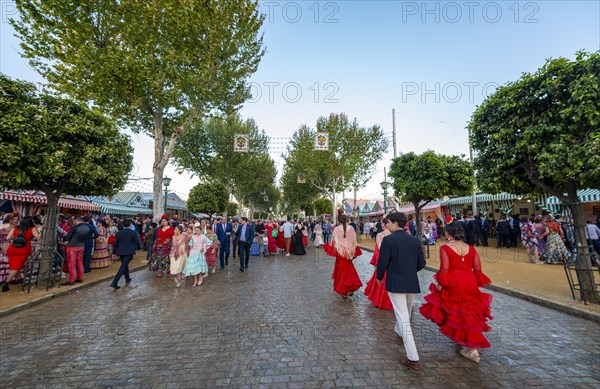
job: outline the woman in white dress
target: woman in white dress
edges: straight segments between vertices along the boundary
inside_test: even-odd
[[[317,223],[315,226],[314,230],[315,232],[315,238],[314,243],[316,247],[321,247],[324,243],[323,238],[323,234],[322,227],[320,223]]]

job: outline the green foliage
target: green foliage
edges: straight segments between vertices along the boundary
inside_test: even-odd
[[[566,202],[574,202],[573,194],[577,188],[597,187],[600,180],[600,52],[592,53],[579,53],[574,61],[563,58],[548,60],[542,68],[532,74],[526,73],[518,80],[501,87],[492,95],[488,97],[474,113],[469,125],[473,149],[477,152],[474,162],[477,170],[477,178],[481,188],[492,193],[507,191],[514,193],[528,193],[544,191],[555,195]],[[565,195],[569,191],[569,200]]]
[[[330,200],[326,198],[319,198],[321,199],[317,199],[314,203],[314,206],[316,211],[316,215],[326,214],[330,214],[332,211],[333,206],[331,200]]]
[[[449,156],[437,154],[430,150],[418,155],[413,152],[402,154],[393,160],[390,170],[389,175],[393,180],[393,186],[396,195],[404,201],[412,202],[416,210],[417,226],[420,234],[421,227],[420,222],[420,209],[429,202],[447,195],[465,196],[471,194],[474,184],[474,174],[472,164],[461,156]]]
[[[112,0],[80,0],[75,3],[61,0],[23,0],[16,4],[20,14],[20,20],[10,20],[22,42],[23,54],[38,71],[59,91],[83,101],[91,101],[109,111],[115,117],[124,121],[132,128],[153,133],[152,113],[162,113],[167,134],[195,113],[205,113],[212,109],[229,110],[236,107],[249,97],[247,78],[256,70],[263,53],[262,38],[258,37],[263,18],[254,0],[223,0],[216,2],[201,2],[178,0],[151,3],[139,0],[116,2]]]
[[[238,213],[238,204],[233,202],[228,202],[226,208],[226,214],[229,215],[237,215]]]
[[[210,214],[221,213],[227,210],[229,194],[225,185],[219,182],[215,182],[211,183],[200,183],[191,189],[187,203],[187,208],[190,212],[197,213],[205,213]]]
[[[377,162],[388,147],[388,142],[381,128],[377,125],[367,128],[361,127],[356,120],[350,121],[345,113],[340,113],[318,118],[315,131],[304,124],[294,133],[289,146],[281,183],[287,203],[299,205],[314,201],[318,197],[332,195],[335,187],[335,193],[353,187],[358,189],[365,185],[371,177]],[[329,136],[329,151],[314,151],[314,137],[316,132],[326,132]],[[297,183],[299,174],[304,176],[306,183],[302,184]]]
[[[97,111],[69,100],[44,94],[38,95],[33,84],[11,79],[0,73],[0,156],[0,187],[27,190],[43,190],[51,201],[64,193],[75,195],[112,195],[123,188],[132,165],[132,149],[129,139],[118,131],[115,124]]]
[[[154,184],[153,210],[155,218],[163,212],[161,197],[163,172],[173,152],[177,137],[188,130],[192,123],[212,112],[230,112],[238,108],[250,95],[248,79],[256,70],[264,52],[260,30],[264,18],[255,0],[188,1],[182,0],[151,2],[140,0],[123,1],[105,0],[80,0],[76,2],[59,0],[23,0],[16,3],[21,19],[10,21],[22,42],[23,56],[29,59],[29,63],[49,82],[50,87],[58,92],[98,107],[132,130],[146,133],[154,138],[154,161],[153,166]]]
[[[393,186],[396,195],[403,200],[416,204],[423,202],[429,202],[447,195],[454,195],[461,196],[470,194],[473,188],[473,169],[471,163],[462,157],[441,155],[429,150],[419,155],[413,152],[402,154],[398,157],[393,159],[389,174],[393,181]]]
[[[264,131],[259,130],[253,119],[244,120],[237,114],[213,116],[206,120],[196,122],[186,133],[179,137],[174,153],[174,160],[180,169],[187,170],[207,181],[219,181],[226,185],[240,202],[250,197],[256,200],[260,194],[260,202],[264,201],[260,192],[273,185],[277,173],[274,162],[269,156],[268,151],[269,138]],[[244,134],[249,135],[249,153],[244,153],[233,152],[234,134]]]

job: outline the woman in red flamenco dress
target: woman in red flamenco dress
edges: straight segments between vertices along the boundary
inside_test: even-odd
[[[370,264],[374,266],[375,270],[365,289],[364,293],[375,306],[379,308],[393,311],[393,307],[387,291],[385,287],[387,274],[384,275],[384,276],[380,286],[377,282],[377,273],[376,269],[379,256],[379,252],[383,238],[391,234],[391,232],[386,228],[387,219],[383,217],[382,224],[383,231],[376,236],[376,243],[373,255]]]
[[[332,277],[333,281],[333,288],[335,292],[341,294],[344,299],[351,296],[363,285],[353,264],[352,260],[363,253],[357,245],[356,235],[353,227],[347,227],[347,220],[345,215],[339,215],[338,219],[341,224],[334,229],[332,242],[323,246],[325,253],[336,258]]]
[[[456,221],[446,226],[446,233],[449,243],[441,246],[440,251],[441,264],[440,269],[434,277],[438,285],[432,283],[429,288],[431,293],[425,297],[426,303],[420,309],[421,315],[439,325],[441,333],[463,347],[460,353],[464,357],[478,363],[480,359],[478,349],[492,347],[482,333],[491,331],[491,327],[486,324],[487,320],[492,318],[490,309],[492,298],[490,294],[481,292],[479,288],[491,283],[490,279],[482,273],[480,258],[474,247],[462,242],[462,228]]]

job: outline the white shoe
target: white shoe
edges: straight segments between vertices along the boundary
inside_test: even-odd
[[[285,256],[286,256],[286,257],[291,255],[288,253],[287,252]]]

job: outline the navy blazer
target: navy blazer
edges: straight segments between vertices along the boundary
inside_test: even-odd
[[[422,246],[419,239],[407,233],[402,228],[394,233],[385,237],[382,242],[377,267],[377,279],[381,280],[387,271],[386,288],[389,292],[396,293],[420,293],[420,287],[417,272],[424,268],[426,264]]]
[[[115,241],[113,245],[113,254],[120,255],[118,256],[134,255],[136,250],[142,250],[142,245],[141,241],[137,232],[132,230],[128,228],[124,228],[124,229],[118,232],[115,237]]]
[[[218,223],[216,226],[216,233],[218,240],[222,243],[220,244],[225,244],[230,242],[231,235],[227,236],[226,232],[233,233],[232,223],[227,222],[226,225],[225,230],[223,230],[223,223]]]
[[[247,223],[245,233],[246,237],[245,242],[249,244],[253,243],[254,236],[255,234],[253,225],[251,223]],[[243,226],[241,223],[238,228],[238,241],[240,241],[241,234]]]

